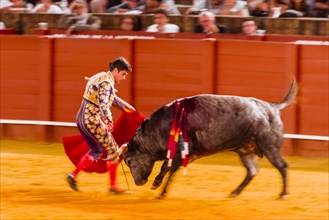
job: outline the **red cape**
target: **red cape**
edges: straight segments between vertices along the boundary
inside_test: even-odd
[[[128,113],[123,111],[122,113],[116,122],[114,122],[114,128],[112,134],[115,140],[119,146],[125,143],[129,142],[130,139],[133,138],[135,131],[141,124],[145,117],[137,111]],[[77,164],[84,155],[89,151],[89,147],[81,135],[76,135],[74,136],[68,136],[62,138],[62,142],[64,146],[65,153],[74,165],[77,166]],[[104,173],[108,171],[106,165],[106,161],[100,159],[95,163],[91,166],[82,171],[89,172]],[[102,154],[102,158],[106,156],[106,151]]]

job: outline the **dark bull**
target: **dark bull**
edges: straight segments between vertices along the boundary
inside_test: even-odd
[[[238,153],[242,163],[246,167],[247,173],[242,183],[229,195],[234,196],[238,196],[251,180],[258,173],[258,165],[256,160],[256,156],[261,157],[265,155],[275,168],[277,168],[282,176],[283,188],[280,196],[284,198],[287,194],[287,165],[280,155],[280,150],[283,140],[283,125],[280,115],[280,111],[294,101],[297,91],[296,81],[293,81],[289,91],[281,103],[270,103],[254,98],[250,98],[234,96],[214,95],[206,94],[189,97],[181,101],[184,106],[187,113],[187,129],[189,148],[189,162],[201,157],[214,154],[223,151],[234,151]],[[146,183],[156,161],[165,160],[161,168],[161,171],[155,179],[153,183],[152,189],[156,189],[160,186],[165,175],[170,172],[161,193],[162,198],[167,192],[167,188],[174,174],[180,166],[182,162],[181,156],[178,150],[174,157],[170,167],[167,166],[168,160],[166,156],[168,139],[175,112],[175,104],[169,103],[153,113],[149,119],[145,120],[128,144],[128,149],[124,156],[125,162],[130,169],[136,185],[142,185]]]

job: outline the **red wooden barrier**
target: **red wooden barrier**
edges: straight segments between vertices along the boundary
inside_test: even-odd
[[[236,95],[250,97],[254,97],[271,102],[280,102],[289,88],[292,79],[296,77],[297,71],[296,65],[297,61],[296,45],[288,44],[263,42],[259,41],[246,43],[245,41],[221,40],[217,46],[215,63],[217,64],[216,87],[216,93],[221,94]],[[295,115],[296,111],[294,104],[283,110],[283,118],[286,133],[296,133]],[[285,153],[292,154],[292,149],[285,148]],[[285,146],[292,145],[288,140]]]
[[[298,132],[302,134],[312,134],[328,136],[329,132],[329,103],[328,105],[329,97],[329,67],[328,63],[329,59],[328,46],[312,45],[300,45],[300,87],[301,85],[298,109],[299,117],[297,118],[298,128]],[[299,151],[298,149],[298,154],[304,156],[311,156],[328,155],[329,146],[329,142],[313,141],[298,141]]]
[[[311,41],[329,41],[329,36],[321,36],[303,35],[279,35],[271,34],[268,34],[264,35],[264,40],[267,41],[284,42],[292,42],[300,40]]]
[[[141,112],[147,116],[161,106],[178,98],[203,93],[212,93],[232,95],[251,96],[273,102],[279,102],[287,91],[294,75],[300,83],[301,91],[298,105],[292,105],[283,110],[283,118],[285,125],[285,133],[320,135],[328,135],[329,131],[329,95],[329,67],[328,46],[306,45],[298,45],[291,43],[215,39],[195,40],[165,39],[137,39],[133,40],[58,38],[47,38],[36,36],[25,36],[4,35],[0,37],[1,45],[1,82],[0,111],[2,119],[22,119],[64,121],[74,122],[85,87],[84,76],[90,76],[98,72],[107,70],[109,61],[118,56],[125,56],[132,64],[133,72],[123,84],[118,86],[118,95],[132,104]],[[75,128],[32,126],[1,125],[1,137],[41,139],[51,141],[59,141],[62,136],[78,133]],[[283,150],[285,155],[319,156],[328,154],[328,141],[296,141],[286,140]],[[113,113],[118,116],[118,110]]]
[[[1,47],[1,66],[0,64],[1,72],[1,118],[18,119],[38,119],[39,115],[38,113],[39,109],[39,100],[40,92],[39,80],[41,75],[39,70],[40,62],[40,39],[35,37],[24,37],[13,35],[0,35]]]
[[[16,29],[11,28],[7,28],[5,29],[0,29],[0,35],[13,35],[17,34]]]
[[[143,40],[139,39],[134,41],[135,45],[134,50],[136,75],[134,83],[135,89],[135,103],[137,108],[145,115],[150,115],[154,110],[175,99],[200,93],[213,93],[213,58],[215,41],[203,40],[162,40],[158,39],[152,40]]]

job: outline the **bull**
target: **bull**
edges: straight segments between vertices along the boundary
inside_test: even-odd
[[[161,185],[164,177],[169,173],[160,195],[162,199],[167,193],[168,186],[172,179],[174,174],[182,164],[182,158],[178,149],[173,158],[170,165],[168,165],[167,148],[169,135],[175,112],[175,107],[174,103],[181,102],[186,111],[187,130],[189,149],[189,163],[198,158],[225,151],[233,151],[238,154],[243,165],[247,171],[245,178],[237,188],[230,193],[231,198],[238,196],[254,177],[258,172],[257,156],[261,158],[265,155],[272,165],[278,170],[282,177],[282,191],[279,196],[283,198],[287,196],[287,170],[288,166],[281,156],[280,151],[283,141],[283,123],[280,116],[280,111],[293,102],[297,93],[297,85],[294,79],[289,90],[281,103],[272,103],[251,97],[247,97],[207,94],[202,94],[177,100],[162,107],[157,110],[147,119],[142,124],[136,131],[134,136],[129,142],[127,146],[127,150],[124,156],[124,161],[129,168],[136,185],[143,185],[147,182],[156,161],[164,161],[162,165],[160,173],[156,176],[152,185],[152,189],[156,189]]]

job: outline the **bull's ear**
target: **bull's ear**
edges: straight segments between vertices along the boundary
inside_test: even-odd
[[[145,126],[149,123],[150,119],[144,119],[141,125],[141,132],[143,133],[145,129]]]

